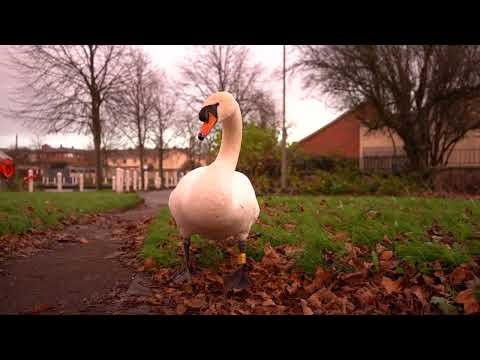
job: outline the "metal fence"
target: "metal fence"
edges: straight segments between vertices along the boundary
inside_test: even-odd
[[[370,154],[363,157],[363,169],[367,171],[380,171],[396,173],[400,172],[405,169],[408,164],[408,158],[404,155],[397,155],[397,156],[381,154],[377,155]],[[480,148],[475,149],[458,149],[453,151],[448,162],[447,167],[476,167],[480,166]]]

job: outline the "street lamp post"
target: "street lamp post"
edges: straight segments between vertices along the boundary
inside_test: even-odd
[[[282,139],[281,162],[281,189],[284,191],[287,185],[287,164],[286,141],[287,136],[286,127],[286,44],[283,47],[283,112],[282,135]]]

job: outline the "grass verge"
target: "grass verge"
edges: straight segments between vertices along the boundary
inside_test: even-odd
[[[126,209],[132,207],[141,202],[141,198],[136,194],[131,193],[120,194],[109,191],[101,191],[97,192],[67,192],[63,193],[47,192],[36,192],[32,193],[24,192],[0,192],[0,235],[12,233],[22,233],[33,227],[42,227],[52,225],[69,216],[74,216],[88,213],[103,212],[115,209]]]
[[[430,264],[437,261],[446,268],[451,268],[467,262],[474,256],[480,256],[480,241],[478,224],[480,224],[480,204],[474,201],[455,199],[407,197],[296,196],[267,196],[259,198],[261,212],[259,220],[253,227],[247,247],[247,255],[257,260],[262,258],[265,245],[287,245],[300,249],[294,255],[299,266],[308,273],[312,274],[318,265],[329,266],[335,265],[338,271],[350,271],[350,267],[341,261],[351,246],[361,246],[371,248],[371,262],[378,265],[380,253],[384,250],[392,251],[395,257],[408,262],[420,270],[427,272],[431,270]],[[172,221],[168,209],[163,209],[150,229],[141,254],[145,257],[154,257],[161,266],[176,266],[181,260],[177,253],[178,246],[180,239]],[[195,236],[193,241],[200,250],[199,261],[205,266],[214,266],[223,260],[222,250],[210,242]]]

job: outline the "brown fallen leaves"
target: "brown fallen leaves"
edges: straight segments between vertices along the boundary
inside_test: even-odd
[[[68,226],[75,225],[88,225],[104,220],[101,215],[95,214],[85,214],[79,217],[67,216],[57,224],[47,228],[32,228],[21,234],[9,234],[0,236],[0,258],[22,257],[26,257],[32,255],[40,250],[49,248],[58,243],[73,243],[88,244],[89,240],[78,236],[77,232],[68,231]]]
[[[465,313],[468,314],[472,314],[480,312],[480,304],[475,297],[474,290],[475,289],[469,288],[459,293],[456,298],[456,302],[462,304],[464,308]]]
[[[247,267],[252,284],[250,289],[225,293],[223,286],[223,276],[237,267],[233,258],[225,263],[217,270],[196,268],[191,284],[175,285],[169,282],[174,269],[160,269],[151,274],[155,295],[154,312],[161,314],[211,314],[243,315],[254,314],[288,315],[365,314],[426,314],[457,313],[474,314],[480,312],[479,304],[475,297],[474,286],[468,282],[478,276],[478,266],[463,265],[449,272],[440,268],[431,276],[420,273],[412,267],[396,259],[394,253],[381,246],[377,249],[381,267],[375,270],[368,261],[369,248],[351,246],[351,252],[342,260],[354,269],[350,272],[342,272],[334,270],[335,266],[328,268],[318,267],[314,275],[308,278],[295,264],[289,254],[295,253],[291,246],[284,245],[276,247],[266,245],[263,259],[258,262],[248,259]],[[399,274],[395,270],[401,264],[405,272]],[[454,298],[448,289],[453,286],[456,290]],[[326,257],[334,258],[334,254],[326,254]],[[433,269],[441,264],[432,263]]]
[[[156,262],[154,258],[150,257],[146,259],[145,258],[143,265],[144,270],[149,270],[155,268],[156,264]]]
[[[389,294],[390,294],[402,291],[401,290],[401,286],[400,281],[394,281],[387,277],[383,277],[381,283],[382,285],[385,289],[388,295]]]

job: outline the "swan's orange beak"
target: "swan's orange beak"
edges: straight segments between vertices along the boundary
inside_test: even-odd
[[[217,122],[217,120],[218,120],[216,116],[210,112],[208,112],[208,120],[205,122],[203,124],[198,135],[198,139],[202,141],[210,132],[213,128]]]

